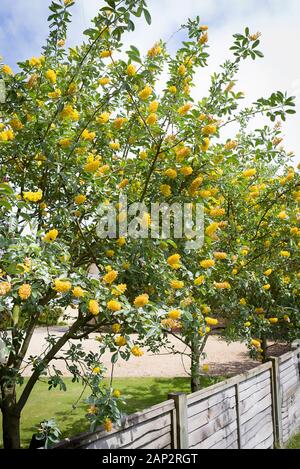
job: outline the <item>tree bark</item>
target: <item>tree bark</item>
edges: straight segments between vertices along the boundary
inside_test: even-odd
[[[2,389],[2,402],[1,406],[2,416],[3,443],[4,449],[20,449],[20,414],[17,409],[16,402],[16,398],[15,387],[7,387]]]
[[[194,392],[198,391],[202,388],[201,387],[200,362],[201,354],[199,341],[197,339],[193,339],[191,346],[191,391]]]

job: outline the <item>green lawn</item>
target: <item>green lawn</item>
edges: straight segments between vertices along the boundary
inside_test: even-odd
[[[287,447],[287,449],[300,449],[300,433],[297,435],[289,441],[289,443]]]
[[[90,393],[87,389],[75,410],[72,409],[72,404],[76,402],[82,391],[82,385],[77,383],[72,383],[70,378],[66,378],[67,392],[60,391],[55,389],[48,391],[48,387],[47,383],[37,383],[24,409],[21,424],[21,432],[22,446],[27,447],[34,432],[34,427],[39,424],[42,420],[53,418],[54,417],[63,433],[63,437],[75,435],[84,432],[88,430],[88,425],[85,416],[87,405],[81,402]],[[127,402],[126,413],[130,414],[136,411],[145,409],[166,400],[169,392],[190,392],[190,383],[188,378],[175,378],[171,379],[157,378],[122,378],[114,380],[114,389],[120,389]],[[206,387],[220,380],[219,378],[202,377],[202,387]],[[0,431],[1,442],[2,444],[2,431]]]

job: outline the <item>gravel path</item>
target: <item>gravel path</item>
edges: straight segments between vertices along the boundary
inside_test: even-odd
[[[173,377],[188,376],[189,364],[189,358],[181,355],[166,355],[166,350],[161,350],[160,355],[156,355],[146,352],[143,357],[133,357],[127,362],[121,359],[115,364],[115,369],[114,373],[115,377]],[[241,343],[236,343],[228,344],[215,336],[212,336],[208,339],[205,351],[207,355],[204,363],[209,365],[209,374],[217,374],[234,375],[255,367],[259,363],[250,359],[248,355],[246,346]],[[43,328],[37,328],[34,334],[27,356],[40,354],[45,344],[46,330]],[[98,342],[95,340],[96,334],[91,334],[90,338],[83,342],[83,349],[89,351],[97,351]],[[55,360],[55,367],[62,371],[65,376],[69,376],[63,360]],[[108,351],[102,359],[110,374],[111,364],[110,360],[111,355]],[[57,336],[64,334],[64,327],[54,327],[49,331]],[[185,346],[179,341],[172,337],[171,342],[175,344],[178,350],[183,351]],[[25,376],[31,375],[29,366],[24,372]]]

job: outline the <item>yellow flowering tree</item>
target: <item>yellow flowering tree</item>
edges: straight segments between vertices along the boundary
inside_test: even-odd
[[[225,62],[220,73],[213,75],[208,96],[197,102],[191,96],[196,69],[206,66],[208,57],[208,33],[198,17],[184,26],[187,38],[173,58],[162,41],[155,43],[144,58],[134,45],[124,53],[121,40],[124,33],[134,28],[133,18],[143,15],[149,24],[150,16],[144,0],[107,0],[85,35],[88,39],[80,46],[66,50],[65,43],[72,1],[62,0],[50,4],[50,35],[41,57],[34,57],[19,64],[19,70],[16,74],[5,64],[1,66],[7,92],[6,102],[1,106],[0,135],[0,241],[1,245],[0,270],[1,357],[0,376],[4,447],[17,448],[20,444],[20,415],[38,379],[47,379],[50,387],[65,387],[61,373],[55,366],[55,360],[61,357],[75,380],[81,380],[91,388],[88,416],[93,428],[102,423],[110,431],[112,422],[120,418],[121,391],[101,386],[105,370],[100,358],[106,350],[112,351],[112,366],[120,358],[141,357],[143,345],[155,352],[168,341],[169,334],[181,330],[181,338],[191,349],[193,390],[199,388],[199,365],[202,351],[211,328],[218,324],[217,317],[241,311],[247,315],[237,292],[248,287],[238,269],[242,266],[247,280],[251,277],[252,268],[260,266],[258,252],[261,229],[265,220],[265,198],[274,197],[270,216],[281,203],[277,196],[277,168],[290,163],[285,152],[277,149],[278,129],[265,128],[255,134],[247,132],[247,122],[259,112],[274,120],[293,112],[294,100],[279,92],[266,99],[260,99],[249,108],[239,109],[243,94],[233,89],[241,60],[260,57],[258,34],[252,36],[249,31],[236,35],[232,50],[235,58]],[[163,240],[149,236],[125,237],[119,227],[127,220],[125,195],[129,204],[139,203],[140,226],[147,231],[153,222],[147,208],[152,203],[203,204],[205,213],[205,242],[202,249],[187,249],[187,237],[169,236]],[[77,315],[64,335],[49,335],[41,356],[27,357],[27,351],[40,317],[45,311],[58,306],[64,309],[73,305]],[[99,237],[99,224],[103,220],[100,204],[114,207],[116,214],[117,237]],[[93,331],[102,331],[97,354],[83,351],[82,342]],[[286,204],[297,204],[297,175],[292,178],[287,175],[287,196]],[[236,140],[224,141],[221,129],[233,122],[241,126]],[[33,371],[17,399],[16,388],[22,383],[24,367]],[[286,239],[273,227],[267,235],[271,244]],[[259,208],[252,211],[246,200],[253,193],[258,193]],[[162,92],[158,91],[158,81],[166,66],[169,73]],[[285,267],[282,256],[277,256],[271,266],[277,265],[280,276]],[[87,274],[91,264],[97,265],[98,277]],[[243,260],[252,249],[253,259],[251,267]],[[258,331],[254,329],[251,340],[259,340]],[[266,188],[251,189],[252,185],[262,186],[267,177]],[[247,223],[252,225],[253,241],[249,236]],[[274,294],[271,287],[264,295]],[[242,321],[239,314],[234,324]],[[227,328],[235,335],[234,326]],[[247,328],[244,336],[250,339]]]

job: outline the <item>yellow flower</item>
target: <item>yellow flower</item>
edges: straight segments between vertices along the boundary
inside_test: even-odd
[[[101,86],[105,86],[110,83],[110,78],[108,77],[103,77],[98,80],[98,81]]]
[[[197,286],[201,285],[205,282],[205,278],[204,276],[201,276],[197,277],[194,281],[194,285]]]
[[[279,321],[279,319],[277,318],[269,318],[269,322],[272,324],[277,324]]]
[[[184,282],[182,281],[177,280],[175,279],[176,280],[172,280],[170,281],[170,285],[173,289],[177,290],[175,289],[182,289],[184,286]]]
[[[141,151],[139,154],[140,159],[143,160],[147,159],[148,154],[147,153],[146,151]]]
[[[153,92],[152,88],[148,85],[146,85],[144,89],[139,92],[138,95],[141,100],[147,100],[152,93]]]
[[[217,131],[217,127],[214,125],[209,124],[205,126],[201,129],[202,134],[207,135],[211,135],[216,133]]]
[[[118,398],[122,397],[121,396],[121,394],[120,390],[114,390],[113,395],[113,397]]]
[[[133,76],[136,74],[136,68],[133,64],[129,64],[127,68],[127,74],[132,77]]]
[[[161,186],[160,184],[160,193],[166,197],[167,197],[171,196],[172,192],[171,188],[170,186],[166,184],[162,184]]]
[[[88,160],[88,162],[84,165],[84,169],[86,172],[93,173],[97,171],[98,170],[101,163],[100,160],[96,159],[92,159],[92,161]]]
[[[62,39],[58,41],[57,44],[59,47],[63,47],[65,45],[65,41],[66,40]]]
[[[48,69],[45,75],[48,80],[53,84],[55,84],[57,80],[56,72],[53,70],[49,69],[49,71]]]
[[[186,74],[187,69],[186,68],[182,63],[178,68],[178,74],[182,76]]]
[[[20,118],[14,117],[15,118],[11,119],[10,124],[13,130],[15,131],[22,130],[22,129],[24,126],[20,120],[18,119]]]
[[[210,139],[206,137],[206,138],[203,139],[203,144],[201,145],[201,149],[205,154],[208,150],[210,145]]]
[[[99,374],[101,372],[101,368],[98,366],[97,366],[93,368],[92,371],[93,374]]]
[[[105,253],[107,257],[111,258],[112,257],[115,255],[115,251],[113,250],[107,250]]]
[[[139,357],[143,356],[144,354],[144,352],[139,348],[141,347],[135,346],[131,348],[131,352],[134,356]]]
[[[116,312],[121,310],[122,308],[121,304],[118,301],[114,300],[110,300],[107,304],[107,308],[112,311]]]
[[[170,93],[175,94],[176,94],[177,90],[176,86],[172,85],[168,87],[168,89]]]
[[[215,258],[215,259],[220,260],[228,259],[227,258],[227,253],[223,252],[214,252],[214,254],[213,254]]]
[[[156,113],[152,113],[147,117],[146,122],[147,125],[152,125],[156,124],[158,118]]]
[[[154,113],[157,112],[159,105],[158,101],[154,101],[156,100],[153,101],[149,104],[148,109],[150,113]]]
[[[149,57],[153,58],[160,54],[161,54],[162,50],[160,45],[159,44],[155,44],[147,53],[148,57]]]
[[[82,139],[88,141],[92,142],[95,138],[96,137],[96,133],[94,132],[90,132],[86,129],[82,132],[81,137]]]
[[[117,151],[120,149],[120,144],[119,142],[115,142],[113,141],[109,143],[109,146],[112,150]]]
[[[63,148],[69,148],[71,146],[72,142],[73,141],[69,138],[64,138],[59,141],[59,145]]]
[[[288,218],[288,216],[286,212],[284,211],[283,211],[279,213],[278,216],[279,219],[284,220]]]
[[[225,215],[225,209],[219,208],[213,208],[215,209],[211,209],[209,213],[212,218],[217,218]]]
[[[10,66],[8,65],[3,65],[1,69],[4,74],[7,75],[14,75],[14,74]]]
[[[289,258],[291,255],[291,253],[287,251],[281,251],[280,254],[281,257],[284,257]]]
[[[251,322],[248,321],[244,323],[244,327],[250,327],[251,326]]]
[[[31,291],[31,286],[28,284],[24,284],[19,288],[18,292],[19,296],[20,297],[22,301],[26,301],[31,295],[32,289]]]
[[[43,192],[40,190],[36,191],[38,192],[24,192],[23,195],[24,200],[31,202],[38,202],[42,199],[43,195]]]
[[[110,118],[110,113],[108,112],[103,112],[101,115],[96,118],[96,122],[100,124],[104,124],[108,122]]]
[[[1,282],[0,285],[0,296],[3,296],[7,294],[11,291],[11,284],[8,282]]]
[[[116,296],[119,296],[123,294],[127,289],[127,285],[125,284],[120,284],[116,285],[116,286],[112,288],[112,294]]]
[[[63,293],[65,293],[72,289],[72,285],[70,281],[63,281],[59,279],[55,279],[54,281],[54,285],[53,289],[58,292]]]
[[[107,58],[112,56],[112,51],[110,50],[105,50],[101,52],[100,55],[101,58]]]
[[[209,365],[208,364],[204,364],[202,367],[202,370],[204,373],[208,373],[209,371]]]
[[[184,167],[183,166],[180,170],[180,173],[186,177],[191,175],[193,172],[193,171],[192,167],[188,166]]]
[[[168,316],[170,319],[179,320],[181,317],[181,311],[179,310],[171,310],[170,312],[169,310]]]
[[[175,254],[173,255],[169,257],[168,256],[167,262],[169,265],[170,266],[173,268],[173,266],[175,266],[177,270],[177,267],[180,263],[181,256],[179,254]]]
[[[122,237],[120,238],[116,241],[116,243],[119,247],[123,247],[126,243],[126,238]]]
[[[84,297],[85,293],[83,289],[79,286],[78,286],[76,287],[72,290],[72,292],[74,297],[79,298]]]
[[[44,242],[48,242],[50,243],[56,240],[56,239],[58,235],[58,230],[56,229],[52,229],[54,230],[51,230],[47,233],[46,234],[43,239]]]
[[[219,282],[214,282],[214,284],[215,288],[220,289],[231,289],[231,287],[229,283],[230,282],[225,282],[217,283]]]
[[[115,344],[120,347],[123,346],[125,346],[127,343],[127,341],[124,336],[119,336],[115,338]]]
[[[205,32],[200,36],[199,41],[199,43],[203,45],[204,44],[208,42],[208,34],[209,33]]]
[[[203,268],[208,269],[215,266],[215,261],[211,259],[206,259],[208,260],[204,260],[200,262],[200,266]]]
[[[66,105],[62,111],[61,110],[60,117],[63,119],[69,119],[73,121],[78,121],[79,119],[79,114],[77,110],[73,108],[71,104],[67,104],[69,105]]]
[[[99,315],[100,310],[98,302],[95,300],[90,300],[88,304],[88,310],[91,314],[95,316]]]
[[[61,95],[61,90],[59,89],[55,90],[54,92],[50,92],[48,93],[48,97],[52,99],[59,99]]]
[[[33,57],[29,60],[29,64],[30,66],[39,68],[40,67],[42,62],[41,59],[42,58]]]
[[[87,197],[85,196],[87,195],[80,194],[78,195],[74,198],[74,200],[75,204],[80,205],[84,204],[84,201],[85,203]]]
[[[134,306],[138,308],[139,308],[143,307],[149,303],[149,298],[148,294],[144,294],[137,296],[134,301]]]
[[[270,284],[267,284],[263,286],[263,289],[266,291],[270,290],[271,287]]]
[[[203,182],[203,177],[199,176],[197,178],[193,180],[189,188],[189,194],[193,196],[194,195],[195,195],[197,191]]]
[[[257,348],[260,348],[261,346],[261,342],[260,340],[252,339],[251,341],[251,345],[252,345]]]
[[[225,150],[229,150],[227,151],[234,149],[238,146],[238,142],[233,140],[228,141],[225,145]]]
[[[129,183],[129,180],[126,178],[122,180],[120,184],[119,182],[118,188],[121,189],[125,188]]]
[[[264,308],[256,308],[255,311],[257,314],[264,314],[265,310],[264,312]]]
[[[112,325],[112,330],[115,334],[119,333],[121,329],[121,325],[117,323],[116,323]]]
[[[218,320],[217,319],[209,318],[211,317],[206,317],[205,320],[206,324],[210,326],[216,326],[218,324]]]
[[[264,275],[269,276],[272,274],[273,270],[271,269],[269,269],[265,271],[264,274]]]
[[[192,104],[188,103],[185,104],[179,108],[177,112],[178,112],[179,115],[183,116],[187,114],[192,107]]]
[[[108,432],[112,431],[112,422],[110,418],[106,417],[104,420],[103,425],[106,432]]]
[[[242,173],[242,176],[245,178],[249,178],[255,176],[257,172],[256,169],[253,168],[252,170],[251,168],[246,170]]]
[[[241,298],[239,302],[241,306],[242,304],[243,306],[247,304],[247,302],[245,298]]]

